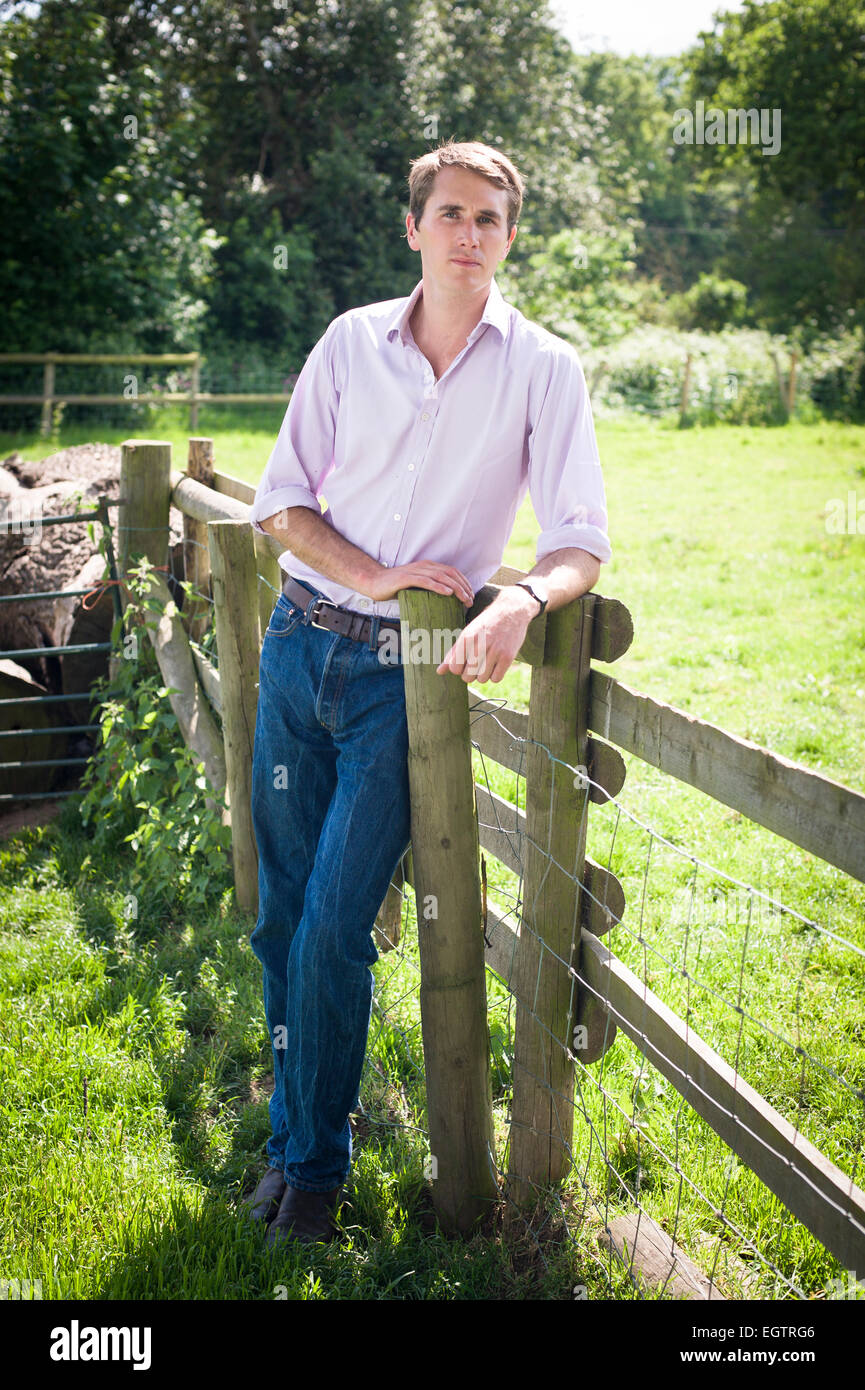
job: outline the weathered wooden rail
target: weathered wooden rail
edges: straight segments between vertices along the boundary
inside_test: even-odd
[[[198,426],[198,409],[201,404],[251,404],[274,403],[286,404],[290,396],[286,393],[208,393],[200,391],[200,354],[196,352],[170,354],[0,353],[0,364],[43,364],[43,388],[41,394],[0,394],[0,401],[9,404],[41,404],[41,434],[49,435],[54,405],[79,404],[105,405],[145,403],[190,404],[189,428],[194,432]],[[121,394],[71,393],[59,390],[56,383],[56,366],[63,365],[113,365],[117,364],[182,365],[190,367],[190,385],[188,390],[179,392],[149,392],[127,391]]]
[[[539,1189],[566,1176],[572,1151],[574,1067],[599,1058],[619,1027],[733,1150],[848,1270],[865,1271],[865,1193],[807,1141],[598,939],[624,916],[625,896],[619,880],[585,855],[587,808],[618,794],[625,776],[620,747],[865,882],[865,795],[625,686],[591,664],[615,662],[632,642],[632,619],[621,603],[593,593],[530,624],[519,658],[532,668],[532,688],[528,715],[480,699],[464,685],[406,665],[413,786],[413,876],[419,896],[439,903],[435,931],[418,923],[427,985],[422,1001],[432,1151],[439,1167],[433,1194],[440,1218],[450,1229],[467,1229],[494,1196],[483,971],[489,967],[510,987],[517,1005],[509,1188],[517,1205],[530,1205]],[[165,562],[169,503],[181,508],[191,526],[207,527],[213,577],[231,572],[231,584],[213,583],[220,670],[193,644],[192,651],[202,691],[222,719],[239,904],[256,910],[255,853],[245,802],[251,765],[258,649],[248,639],[257,615],[259,644],[279,587],[278,542],[253,532],[246,516],[255,490],[230,476],[205,470],[206,481],[169,470],[170,445],[130,441],[124,448],[124,470],[134,473],[136,451],[161,451],[138,536],[155,563]],[[515,924],[493,903],[487,903],[487,949],[479,949],[478,847],[524,875],[522,919]],[[469,738],[485,757],[526,776],[525,811],[473,782],[467,756]],[[420,590],[401,594],[401,614],[413,627],[454,628],[448,599]],[[467,621],[520,573],[504,566],[477,597]],[[245,656],[230,654],[237,624],[246,630]],[[466,797],[474,796],[474,815],[465,816]],[[442,775],[428,776],[431,757]]]

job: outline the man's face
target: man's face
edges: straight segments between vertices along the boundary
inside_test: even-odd
[[[458,167],[451,166],[438,171],[418,227],[411,213],[407,214],[406,223],[410,248],[421,251],[423,274],[432,276],[446,286],[478,290],[490,282],[499,263],[504,259],[516,233],[516,226],[508,234],[507,225],[508,200],[506,192],[481,175]]]

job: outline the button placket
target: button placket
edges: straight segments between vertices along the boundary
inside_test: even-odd
[[[438,399],[437,394],[427,410],[421,410],[412,439],[411,452],[413,456],[407,465],[395,494],[395,509],[392,515],[393,523],[403,523],[397,541],[395,554],[398,554],[399,548],[410,511],[422,465],[428,454],[438,410]]]
[[[398,563],[396,559],[405,529],[413,495],[415,478],[409,476],[409,472],[415,472],[413,463],[395,477],[389,500],[390,507],[389,518],[383,528],[381,550],[391,556],[390,564]],[[425,376],[428,365],[416,345],[411,341],[404,340],[404,347],[417,359],[421,376]],[[410,435],[409,450],[412,457],[416,456],[420,440],[419,410],[415,417],[415,425]],[[417,400],[414,389],[410,393]]]
[[[382,539],[382,551],[388,555],[391,567],[399,563],[399,554],[409,517],[417,484],[430,447],[440,400],[439,387],[442,381],[437,381],[430,364],[413,341],[408,341],[404,344],[418,360],[423,380],[424,393],[410,441],[410,459],[403,470],[392,495],[392,511]],[[454,362],[448,370],[453,370]]]

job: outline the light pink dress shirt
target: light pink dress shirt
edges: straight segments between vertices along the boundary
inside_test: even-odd
[[[250,511],[253,525],[285,508],[305,506],[319,512],[321,495],[328,506],[322,518],[346,539],[389,568],[422,559],[459,567],[476,592],[498,569],[527,487],[541,528],[536,548],[537,559],[563,547],[580,547],[604,562],[610,559],[605,496],[589,397],[579,357],[573,347],[527,318],[505,301],[493,278],[482,318],[439,381],[411,335],[409,319],[422,290],[422,280],[410,296],[351,309],[334,319],[311,352],[298,379]],[[399,599],[375,601],[326,577],[285,551],[279,559],[283,569],[349,609],[398,619]]]

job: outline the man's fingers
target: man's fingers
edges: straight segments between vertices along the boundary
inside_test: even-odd
[[[399,580],[393,593],[397,593],[402,587],[423,587],[435,592],[446,594],[455,594],[470,607],[474,601],[474,591],[465,576],[457,568],[430,561],[418,561],[399,567]],[[394,570],[391,574],[396,575],[398,570]]]
[[[479,654],[475,651],[469,652],[466,639],[463,632],[446,654],[441,664],[436,668],[438,674],[452,673],[458,675],[467,683],[478,681],[482,683],[490,678],[490,674],[496,665],[497,659],[494,655]]]
[[[456,674],[462,674],[465,658],[465,645],[461,635],[445,654],[441,663],[436,669],[438,674],[444,674],[450,672]]]
[[[480,684],[490,682],[497,683],[504,679],[514,660],[519,644],[514,636],[504,640],[487,627],[482,618],[469,624],[461,633],[436,670],[438,674],[452,673],[460,676],[466,684],[476,681]]]
[[[413,577],[417,576],[420,587],[425,587],[434,591],[450,594],[456,593],[465,602],[472,604],[474,597],[472,589],[461,575],[455,574],[443,573],[439,567],[432,567],[432,573],[418,568],[412,571]]]

